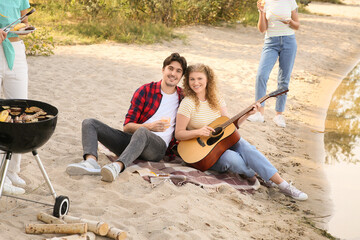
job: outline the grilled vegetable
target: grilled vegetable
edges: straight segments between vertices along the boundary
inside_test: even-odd
[[[8,110],[4,110],[0,112],[0,122],[2,122],[6,121],[8,116],[9,116],[9,111]]]

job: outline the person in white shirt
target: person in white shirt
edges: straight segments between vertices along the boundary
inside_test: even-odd
[[[260,32],[265,33],[265,40],[258,69],[256,78],[255,95],[255,99],[257,100],[266,95],[267,81],[268,83],[269,76],[277,60],[279,59],[278,84],[278,88],[288,89],[288,88],[297,50],[297,45],[294,30],[298,30],[300,25],[298,15],[298,7],[295,0],[257,0],[257,6],[259,13],[258,28]],[[272,119],[278,127],[286,127],[286,123],[283,114],[287,97],[287,95],[285,94],[277,97],[275,111],[276,109],[276,116]],[[264,122],[264,109],[265,103],[262,103],[262,105],[258,112],[248,118],[249,121],[258,122]]]

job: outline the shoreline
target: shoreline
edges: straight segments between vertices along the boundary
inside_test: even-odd
[[[330,187],[324,167],[325,152],[324,139],[325,123],[327,115],[327,111],[334,93],[343,80],[360,61],[360,48],[355,48],[357,51],[351,53],[350,56],[348,55],[346,61],[342,60],[340,65],[336,65],[336,69],[332,69],[331,74],[326,74],[327,81],[320,81],[319,88],[321,89],[316,92],[320,95],[314,94],[312,100],[311,100],[319,110],[315,114],[310,111],[306,113],[312,116],[309,120],[308,123],[314,131],[308,131],[304,138],[307,140],[310,157],[316,160],[320,163],[322,168],[321,171],[322,176],[327,180],[323,183],[326,190],[326,196],[330,197]],[[342,11],[339,10],[340,13],[334,12],[335,5],[327,3],[316,2],[309,5],[310,11],[322,14],[324,10],[321,7],[325,6],[328,12],[332,7],[332,13],[341,16]],[[328,228],[328,223],[331,218],[331,216],[334,212],[334,208],[331,199],[328,199],[329,208],[321,210],[321,215],[328,216],[328,220],[316,223],[318,227],[327,230]],[[348,0],[347,4],[360,9],[359,4]],[[353,18],[356,15],[352,15]]]
[[[58,122],[54,135],[38,152],[58,195],[69,196],[71,203],[69,215],[94,220],[101,220],[127,232],[130,239],[275,239],[283,239],[290,236],[296,239],[326,239],[309,222],[314,223],[316,227],[325,228],[332,203],[328,196],[329,191],[321,163],[321,156],[324,152],[323,143],[323,132],[327,109],[332,95],[352,61],[360,55],[360,44],[353,41],[359,34],[360,19],[337,16],[300,15],[301,28],[296,34],[298,45],[298,55],[295,62],[285,114],[288,126],[284,129],[276,127],[271,119],[275,115],[273,99],[266,102],[265,124],[245,122],[240,128],[241,135],[260,150],[274,165],[286,180],[295,181],[295,186],[309,194],[309,200],[302,202],[293,200],[273,189],[262,187],[253,194],[244,194],[229,187],[221,187],[214,193],[191,184],[178,187],[165,182],[154,188],[137,174],[125,171],[111,184],[102,182],[99,176],[68,176],[65,171],[67,164],[82,161],[81,123],[84,118],[96,118],[120,130],[133,92],[144,83],[160,80],[162,60],[172,52],[178,52],[186,57],[189,64],[201,62],[213,67],[219,81],[219,87],[226,101],[230,115],[234,115],[254,101],[254,82],[264,38],[254,27],[246,27],[239,25],[235,28],[192,26],[176,30],[187,34],[188,38],[185,44],[180,40],[150,45],[133,45],[112,43],[91,45],[57,47],[52,57],[29,57],[29,98],[47,102],[57,107],[59,111]],[[44,239],[43,235],[25,235],[24,228],[25,224],[37,222],[35,217],[39,211],[49,211],[49,207],[26,203],[5,197],[0,199],[0,229],[6,239]],[[46,203],[50,196],[31,154],[24,154],[21,175],[27,182],[25,197]],[[268,82],[268,91],[276,89],[277,64],[276,64]],[[102,153],[98,158],[101,166],[109,162]],[[336,6],[336,10],[353,11],[345,6]],[[324,4],[310,3],[321,8]]]

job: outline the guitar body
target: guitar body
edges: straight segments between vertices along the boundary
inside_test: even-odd
[[[233,145],[240,140],[240,135],[237,130],[234,124],[230,124],[230,125],[223,129],[221,132],[214,136],[204,137],[200,137],[184,141],[180,141],[177,149],[179,154],[184,161],[192,166],[197,169],[204,171],[212,167],[224,152]],[[215,129],[220,125],[224,123],[230,119],[228,117],[222,116],[213,121],[209,126]]]

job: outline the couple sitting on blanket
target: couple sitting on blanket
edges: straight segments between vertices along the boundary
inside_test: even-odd
[[[66,170],[69,175],[101,174],[103,181],[111,182],[134,161],[138,158],[149,161],[160,161],[175,143],[174,134],[177,140],[186,140],[201,136],[208,136],[215,130],[207,125],[218,117],[227,115],[226,106],[223,98],[218,95],[216,85],[214,72],[206,65],[198,64],[187,67],[186,59],[177,53],[173,53],[164,60],[162,70],[163,77],[161,81],[148,83],[137,89],[132,98],[130,107],[126,116],[123,131],[111,127],[95,119],[85,119],[82,124],[82,133],[83,155],[84,161],[68,165]],[[269,186],[278,187],[282,193],[298,200],[306,200],[308,196],[281,178],[276,168],[253,146],[242,138],[237,143],[224,152],[219,159],[210,169],[220,172],[230,171],[235,173],[244,175],[249,178],[254,178],[257,173]],[[116,161],[101,167],[97,162],[98,141],[118,156]],[[248,114],[238,120],[238,126],[249,116],[255,113],[260,106],[258,103]],[[182,100],[183,96],[182,89],[176,86],[185,74],[183,87],[186,97]]]

